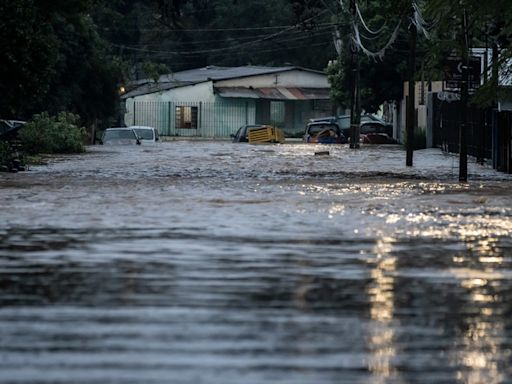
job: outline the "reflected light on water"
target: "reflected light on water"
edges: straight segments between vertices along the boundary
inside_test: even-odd
[[[458,380],[468,384],[478,384],[482,383],[491,384],[503,383],[504,375],[495,358],[501,354],[501,347],[505,330],[504,324],[499,314],[495,313],[494,308],[503,305],[499,296],[489,292],[489,287],[501,284],[504,277],[500,273],[493,271],[490,265],[487,263],[482,265],[482,270],[461,268],[451,272],[460,280],[460,286],[469,291],[469,300],[473,307],[478,309],[476,316],[467,316],[468,324],[459,341],[460,345],[456,358],[456,363],[459,368],[457,375]],[[483,253],[489,251],[492,255],[493,250],[489,245],[492,239],[480,240],[474,249]],[[498,255],[489,257],[495,259],[499,265],[502,260]]]
[[[392,251],[394,239],[389,237],[380,237],[377,242],[373,250],[374,258],[370,258],[368,262],[371,268],[370,274],[372,283],[367,289],[370,305],[370,317],[374,322],[369,339],[369,348],[372,355],[369,362],[369,371],[373,373],[376,382],[386,382],[388,378],[396,378],[397,372],[393,364],[393,360],[396,355],[395,336],[396,331],[393,324],[394,308],[394,290],[396,266],[397,262],[396,258],[391,256],[390,253]]]

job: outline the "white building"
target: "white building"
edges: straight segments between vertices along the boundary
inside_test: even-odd
[[[227,137],[241,126],[248,124],[270,124],[282,127],[289,135],[303,131],[306,121],[310,118],[331,113],[331,104],[329,100],[330,87],[325,73],[318,71],[292,66],[286,67],[263,67],[259,66],[229,67],[214,67],[214,66],[184,71],[162,76],[158,82],[147,80],[138,81],[133,88],[122,96],[126,108],[124,118],[126,125],[149,125],[158,129],[161,135],[180,136]]]

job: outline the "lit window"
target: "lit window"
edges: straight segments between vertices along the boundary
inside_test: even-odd
[[[193,106],[176,106],[176,129],[197,129],[197,124],[198,108]]]

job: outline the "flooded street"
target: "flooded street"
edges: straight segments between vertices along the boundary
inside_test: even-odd
[[[512,177],[471,163],[468,184],[458,184],[458,159],[435,150],[415,151],[415,167],[405,170],[405,152],[397,147],[366,147],[354,152],[346,146],[327,147],[300,144],[257,146],[219,142],[174,141],[146,147],[92,147],[85,155],[57,157],[24,173],[0,175],[0,383],[117,383],[242,384],[407,383],[512,383]],[[315,156],[315,152],[328,149],[330,156]]]

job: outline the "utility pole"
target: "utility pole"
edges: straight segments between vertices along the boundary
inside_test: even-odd
[[[416,117],[415,114],[415,77],[416,55],[417,31],[416,25],[412,21],[409,28],[409,51],[408,74],[408,96],[406,100],[406,166],[413,166],[414,134],[414,129]]]
[[[484,111],[484,116],[483,129],[480,124],[479,134],[479,138],[477,154],[477,163],[484,165],[484,153],[485,135],[489,128],[490,108],[486,107]],[[488,29],[488,25],[486,25],[485,30],[485,41],[484,64],[484,84],[488,84],[489,78],[488,72],[489,70],[489,59],[488,48],[489,50],[488,37],[489,33]]]
[[[459,182],[467,182],[468,175],[467,164],[467,125],[469,86],[469,49],[467,17],[466,9],[464,7],[462,17],[462,29],[461,33],[462,53],[462,71],[461,94],[461,102],[462,106],[461,111],[461,123],[459,127]]]
[[[350,148],[356,149],[360,147],[359,141],[360,139],[360,125],[361,113],[360,90],[360,59],[355,48],[351,48],[351,63],[352,79],[351,83],[352,87],[351,92],[351,116],[350,120],[351,124]],[[354,24],[357,16],[355,0],[351,0],[350,5],[350,10]],[[352,41],[350,45],[354,45]]]

